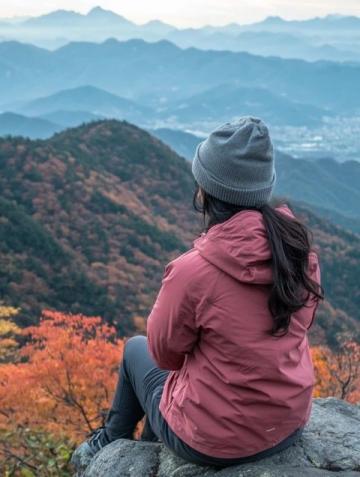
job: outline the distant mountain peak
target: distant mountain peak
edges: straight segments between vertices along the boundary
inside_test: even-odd
[[[133,23],[122,16],[110,10],[106,10],[99,6],[93,8],[85,15],[81,13],[70,10],[60,9],[51,12],[37,17],[32,17],[24,23],[27,25],[39,25],[46,26],[47,24],[51,25],[55,24],[58,25],[58,22],[65,22],[69,24],[83,25],[87,20],[92,22],[103,23],[114,23],[116,22],[125,25],[135,25]]]
[[[59,9],[53,11],[43,15],[40,16],[44,17],[57,16],[66,15],[70,15],[81,16],[81,13],[77,12],[73,10]]]
[[[87,13],[86,17],[95,20],[101,20],[110,21],[108,20],[116,21],[129,24],[133,24],[133,23],[124,17],[110,10],[103,9],[102,7],[98,6],[97,6],[93,8]]]
[[[279,16],[267,16],[263,21],[263,23],[270,23],[275,24],[282,23],[286,22],[286,20]]]
[[[117,17],[120,15],[118,15],[114,12],[110,10],[103,9],[102,7],[98,6],[97,6],[88,11],[90,12],[88,12],[86,15],[88,17]]]
[[[147,22],[142,25],[143,28],[149,28],[164,32],[164,33],[169,32],[173,30],[177,30],[177,28],[173,26],[158,19],[154,19]]]
[[[64,19],[68,19],[81,18],[82,14],[74,11],[72,10],[58,9],[37,17],[30,17],[27,21],[26,19],[25,23],[30,23],[42,21],[53,20]]]
[[[114,13],[110,11],[102,8],[103,7],[97,6],[95,7],[93,7],[87,14],[87,16],[91,15],[95,15],[107,13]]]
[[[156,19],[152,20],[151,20],[145,23],[145,25],[162,26],[162,25],[171,26],[167,24],[160,20]]]

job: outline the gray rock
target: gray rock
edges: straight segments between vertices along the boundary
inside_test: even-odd
[[[73,455],[72,462],[76,470],[76,477],[215,477],[336,477],[360,477],[360,408],[334,398],[314,399],[311,418],[299,441],[287,449],[260,461],[218,469],[208,466],[199,466],[189,463],[175,455],[161,443],[137,441],[120,439],[105,447],[93,457],[78,450]]]
[[[145,477],[156,476],[159,463],[159,456],[161,444],[157,443],[136,441],[123,439],[119,439],[104,447],[101,452],[97,453],[94,457],[83,475],[85,477],[97,477],[101,476],[122,477]]]

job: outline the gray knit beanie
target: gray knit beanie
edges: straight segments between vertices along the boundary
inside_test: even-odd
[[[198,145],[192,165],[192,172],[198,184],[209,194],[223,201],[239,205],[250,206],[260,206],[269,201],[276,181],[276,173],[274,165],[274,156],[273,147],[266,124],[260,118],[249,116],[244,116],[233,122],[224,124],[216,129],[202,142]]]

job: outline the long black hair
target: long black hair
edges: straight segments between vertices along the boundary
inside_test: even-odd
[[[270,334],[274,336],[284,336],[288,331],[292,314],[305,306],[311,293],[314,299],[324,300],[324,291],[321,285],[310,278],[307,271],[309,262],[309,254],[312,249],[312,232],[299,220],[288,216],[276,210],[277,204],[272,201],[258,207],[248,207],[227,203],[212,196],[202,189],[195,182],[195,190],[193,198],[193,205],[196,211],[201,212],[204,218],[204,228],[206,232],[214,225],[225,221],[242,210],[257,210],[262,213],[272,254],[273,283],[268,302],[268,306],[273,319],[273,324]],[[200,190],[202,194],[202,199],[198,198]]]

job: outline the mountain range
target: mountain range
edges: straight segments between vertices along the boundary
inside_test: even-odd
[[[95,7],[86,14],[81,14],[73,11],[57,10],[44,15],[11,22],[5,19],[0,23],[0,37],[7,39],[15,39],[48,48],[56,48],[72,41],[103,41],[110,37],[125,40],[139,38],[149,41],[169,40],[181,47],[194,47],[204,49],[243,51],[259,54],[289,58],[299,58],[311,61],[322,59],[341,61],[359,61],[360,29],[360,18],[353,16],[329,15],[324,17],[298,21],[285,20],[279,17],[268,17],[262,21],[250,24],[241,24],[233,23],[223,26],[207,26],[200,28],[186,28],[180,29],[156,19],[141,25],[135,23],[118,14],[100,7]]]
[[[51,139],[34,141],[22,138],[0,138],[0,255],[2,266],[0,272],[0,289],[2,298],[8,303],[22,308],[21,324],[37,321],[41,308],[48,307],[60,310],[100,315],[116,326],[120,334],[130,334],[134,329],[134,317],[147,317],[158,290],[165,264],[189,247],[201,230],[201,218],[190,210],[194,184],[189,163],[147,132],[126,122],[106,120],[94,122],[56,134]],[[358,334],[360,319],[356,276],[359,264],[359,235],[350,232],[311,212],[311,206],[284,199],[311,228],[321,259],[323,285],[327,293],[327,302],[320,310],[318,320],[310,335],[313,342],[335,343],[337,333],[348,331]]]
[[[347,161],[340,163],[331,158],[311,159],[295,158],[276,149],[276,161],[278,174],[281,179],[277,184],[275,191],[280,195],[284,195],[299,202],[304,202],[311,205],[313,209],[318,212],[320,216],[328,217],[332,222],[360,234],[360,192],[358,186],[360,182],[360,161]],[[47,106],[51,106],[51,102],[43,100],[39,102],[33,102],[33,112],[43,112],[42,116],[36,117],[26,117],[11,113],[0,114],[0,135],[23,136],[31,138],[50,138],[54,133],[71,127],[98,120],[101,116],[74,110],[47,112]],[[147,130],[168,145],[179,155],[189,160],[193,158],[196,147],[203,137],[179,130],[165,128],[151,129]]]
[[[77,125],[82,116],[91,119],[112,118],[126,120],[146,129],[178,129],[196,131],[206,134],[221,123],[246,115],[256,115],[267,121],[278,147],[296,157],[313,157],[332,156],[341,161],[352,159],[359,160],[359,132],[360,89],[353,86],[360,82],[360,63],[311,62],[260,56],[242,52],[208,51],[190,48],[184,50],[167,41],[151,43],[139,39],[125,42],[110,39],[102,43],[76,42],[52,51],[12,41],[0,43],[0,113],[13,113],[28,117],[39,117],[57,125],[66,124],[72,111],[75,119],[69,125]],[[4,131],[13,129],[12,117],[8,115],[2,120]],[[5,118],[11,123],[6,130]]]
[[[296,101],[291,98],[269,90],[263,87],[242,86],[235,83],[223,83],[191,97],[176,102],[162,111],[162,116],[186,127],[200,128],[204,122],[212,123],[225,122],[237,116],[241,107],[242,114],[251,114],[262,118],[271,125],[284,126],[305,126],[312,127],[320,124],[323,116],[330,114],[327,109]]]
[[[71,113],[78,113],[78,120],[86,120],[106,118],[124,119],[140,125],[149,126],[156,124],[181,125],[184,129],[202,127],[208,123],[224,122],[239,115],[240,106],[242,114],[250,114],[260,116],[270,124],[279,126],[284,125],[297,127],[306,126],[310,127],[319,125],[324,115],[329,114],[326,110],[314,106],[293,101],[271,92],[264,88],[248,87],[237,86],[232,84],[222,84],[185,100],[181,100],[165,106],[157,108],[146,106],[93,86],[81,86],[66,90],[62,90],[51,95],[17,103],[13,105],[13,113],[27,117],[47,119],[54,123],[67,124],[71,117]],[[8,113],[2,120],[3,127],[6,131],[6,119],[9,119],[8,131],[10,135],[15,125]],[[44,135],[31,137],[46,137]],[[63,115],[67,112],[66,119]]]
[[[85,111],[89,113],[94,117],[123,118],[133,122],[140,122],[152,117],[153,114],[151,109],[140,105],[132,101],[107,92],[98,88],[87,85],[67,90],[62,90],[49,96],[35,99],[24,104],[20,109],[22,114],[33,116],[40,116],[52,114],[59,111],[66,111],[70,112],[81,111]]]
[[[273,96],[266,101],[274,101],[278,95],[289,103],[288,110],[296,104],[298,110],[304,104],[306,114],[320,114],[325,111],[327,115],[356,114],[360,108],[360,90],[352,87],[360,81],[360,64],[345,64],[322,61],[313,63],[299,60],[286,60],[274,57],[262,57],[245,53],[206,51],[191,48],[183,50],[166,41],[147,43],[142,40],[131,40],[124,43],[111,39],[99,44],[82,42],[69,44],[53,52],[17,42],[0,42],[0,71],[4,71],[0,78],[0,105],[3,111],[11,104],[27,101],[57,93],[61,91],[89,85],[138,103],[161,111],[168,106],[200,94],[213,93],[212,88],[235,88],[231,93],[237,94],[236,88],[258,88],[268,90]],[[310,105],[319,110],[309,111]]]
[[[40,118],[28,117],[10,112],[6,112],[1,114],[0,115],[0,136],[22,136],[36,139],[47,138],[51,136],[56,132],[60,131],[63,127],[56,123],[46,119]]]

